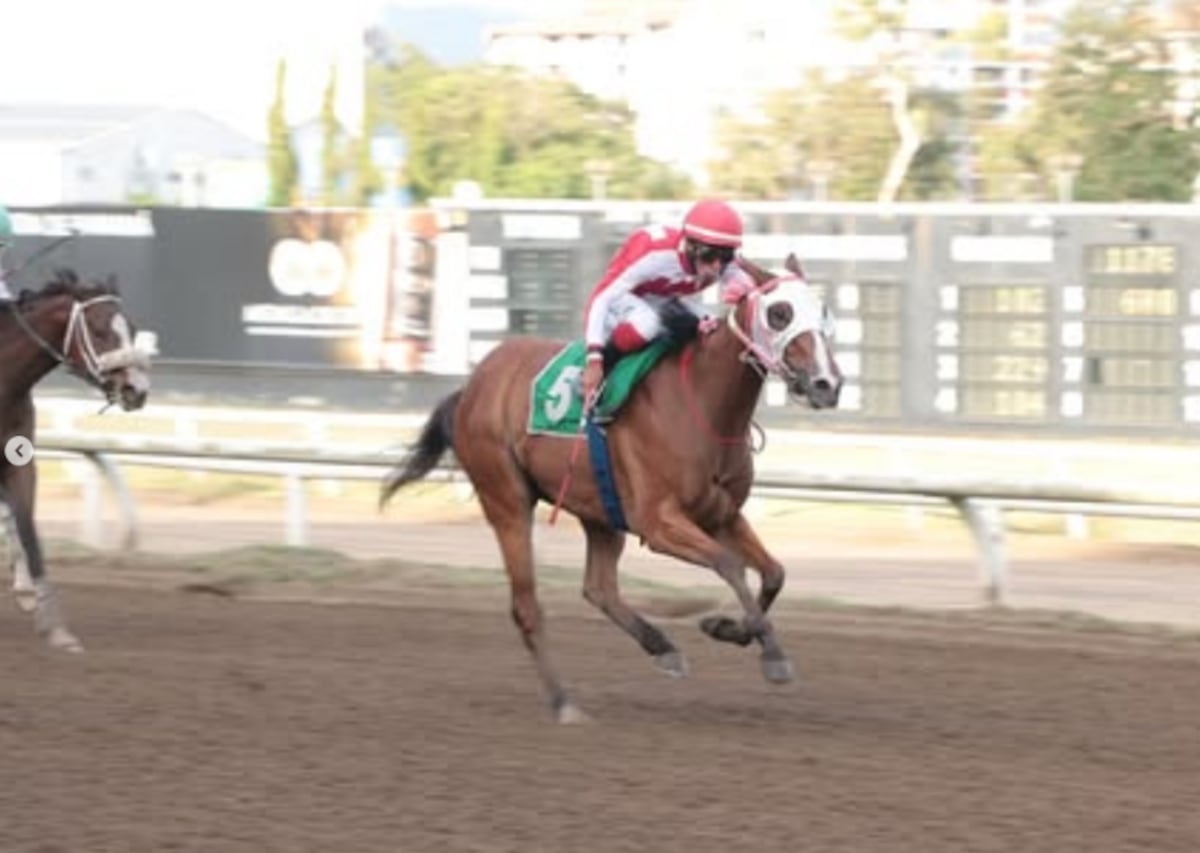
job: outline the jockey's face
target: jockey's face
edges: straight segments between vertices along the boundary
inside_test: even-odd
[[[727,246],[717,246],[689,240],[687,246],[687,255],[700,282],[710,284],[716,281],[733,260],[735,253],[735,249]]]

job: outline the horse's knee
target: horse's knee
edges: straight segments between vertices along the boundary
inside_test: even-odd
[[[782,566],[774,565],[766,568],[761,571],[760,601],[764,609],[770,606],[785,585],[786,573]]]
[[[773,629],[771,624],[766,616],[760,613],[746,615],[744,622],[744,626],[747,633],[752,637],[756,639],[760,639],[772,633]]]
[[[781,588],[784,583],[786,572],[783,566],[777,563],[771,563],[759,569],[764,587],[769,586],[775,588]]]
[[[540,620],[537,614],[514,606],[511,611],[511,615],[515,625],[524,633],[531,634],[535,632],[539,626]]]
[[[539,631],[541,624],[541,611],[536,599],[530,596],[514,596],[511,608],[511,617],[518,628],[524,635],[533,635]]]
[[[602,610],[606,607],[607,599],[602,588],[597,585],[585,582],[582,588],[582,597],[590,604]]]

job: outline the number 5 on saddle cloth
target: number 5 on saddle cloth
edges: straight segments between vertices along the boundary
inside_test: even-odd
[[[527,430],[532,434],[553,435],[574,438],[578,433],[583,413],[581,378],[586,356],[586,348],[582,340],[576,340],[564,347],[535,377],[532,384],[530,414]],[[657,339],[643,349],[620,359],[608,374],[597,408],[597,418],[602,421],[610,420],[629,397],[636,385],[673,346],[674,342],[668,339]]]
[[[676,299],[668,299],[658,308],[663,325],[664,334],[642,349],[623,357],[607,348],[605,354],[605,382],[593,417],[600,423],[610,422],[636,385],[666,353],[696,336],[700,318]],[[579,428],[583,413],[581,377],[585,363],[586,351],[583,341],[577,340],[563,348],[534,379],[531,390],[531,402],[528,432],[534,434],[574,436]]]

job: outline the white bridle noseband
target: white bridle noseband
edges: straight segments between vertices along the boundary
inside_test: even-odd
[[[97,352],[86,319],[86,309],[101,303],[121,303],[117,296],[111,295],[100,295],[82,302],[77,301],[73,303],[62,345],[63,362],[67,360],[73,344],[77,344],[83,368],[98,383],[103,383],[103,374],[120,369],[137,368],[148,369],[148,357],[129,343],[101,353]]]

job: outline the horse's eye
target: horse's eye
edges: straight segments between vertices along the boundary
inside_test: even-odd
[[[781,302],[772,305],[768,308],[767,315],[767,323],[770,329],[774,331],[781,331],[787,328],[791,323],[793,316],[793,310],[791,304],[785,302]]]

